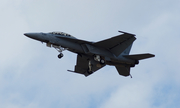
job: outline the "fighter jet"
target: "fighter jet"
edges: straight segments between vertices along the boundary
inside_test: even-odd
[[[41,33],[25,33],[24,35],[30,38],[46,43],[47,48],[48,47],[54,47],[59,53],[58,58],[62,58],[63,56],[63,51],[66,50],[77,54],[77,61],[74,70],[68,70],[68,71],[81,74],[88,76],[105,66],[108,65],[115,66],[115,67],[120,75],[125,76],[131,76],[130,72],[130,68],[135,66],[135,65],[139,64],[139,60],[145,59],[156,56],[150,53],[129,55],[133,43],[136,39],[135,36],[136,35],[125,32],[119,31],[121,34],[117,36],[111,37],[111,38],[96,42],[92,42],[84,40],[78,39],[71,35],[63,32],[59,32]]]

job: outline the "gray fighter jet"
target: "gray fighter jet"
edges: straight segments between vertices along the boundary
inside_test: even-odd
[[[71,35],[63,32],[59,32],[41,33],[25,33],[24,35],[30,38],[43,42],[45,42],[48,47],[53,47],[60,53],[57,57],[62,59],[63,55],[62,51],[67,50],[77,54],[77,61],[75,66],[74,71],[70,70],[67,71],[78,73],[87,76],[93,73],[103,67],[107,65],[110,65],[115,66],[119,74],[123,76],[131,76],[130,72],[130,68],[135,66],[135,65],[139,64],[139,60],[145,59],[148,58],[156,56],[148,53],[142,54],[129,55],[132,45],[135,40],[136,39],[134,34],[126,33],[127,32],[118,31],[122,33],[123,34],[108,39],[96,42],[92,42],[79,39],[78,39]]]

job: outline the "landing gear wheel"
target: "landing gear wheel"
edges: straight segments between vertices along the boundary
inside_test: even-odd
[[[63,54],[61,52],[58,56],[59,59],[63,57]]]
[[[87,72],[88,74],[92,74],[93,72],[91,70],[90,72],[88,68]]]
[[[100,61],[101,64],[105,64],[105,62],[102,58]]]

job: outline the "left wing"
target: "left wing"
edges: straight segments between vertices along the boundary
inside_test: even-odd
[[[85,74],[83,75],[87,76],[93,73],[101,68],[105,66],[106,65],[103,65],[98,62],[94,60],[92,56],[92,58],[90,57],[89,57],[82,55],[77,55],[77,61],[74,71],[72,71],[68,70],[68,71],[77,73],[81,74]],[[90,70],[92,71],[90,72],[89,73],[89,68],[92,68]]]

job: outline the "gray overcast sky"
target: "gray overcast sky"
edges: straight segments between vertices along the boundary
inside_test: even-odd
[[[0,0],[0,47],[1,51],[0,56],[0,107],[3,108],[121,108],[170,108],[180,108],[180,70],[179,68],[180,64],[179,50],[180,44],[180,34],[179,30],[180,26],[180,0],[135,0],[88,0],[27,0]],[[64,52],[64,57],[60,60],[57,58],[58,52],[52,48],[48,48],[43,44],[25,37],[23,34],[27,32],[42,32],[61,31],[66,32],[78,38],[91,41],[99,41],[119,34],[118,30],[129,32],[135,34],[137,39],[134,43],[130,54],[147,53],[153,53],[157,57],[141,61],[139,65],[131,69],[132,79],[128,77],[119,76],[115,68],[111,66],[107,66],[88,77],[81,75],[67,72],[68,69],[73,69],[76,62],[76,55],[67,51]]]

